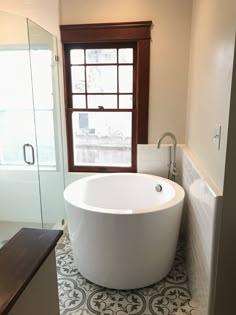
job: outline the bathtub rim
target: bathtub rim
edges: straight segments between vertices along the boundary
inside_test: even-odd
[[[158,211],[162,211],[166,209],[172,208],[183,202],[185,197],[185,192],[183,188],[177,183],[165,178],[160,176],[142,173],[130,173],[107,173],[90,175],[77,180],[70,184],[66,187],[63,194],[65,202],[76,208],[96,213],[111,214],[122,215],[145,214],[154,212]],[[123,175],[142,176],[154,178],[158,178],[159,180],[167,183],[173,186],[175,193],[174,197],[168,201],[160,205],[147,208],[135,209],[115,209],[96,207],[80,201],[81,202],[74,203],[68,200],[68,192],[71,186],[80,184],[77,182],[87,182],[97,178],[112,176],[121,176]]]

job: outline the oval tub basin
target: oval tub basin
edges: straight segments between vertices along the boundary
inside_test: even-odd
[[[65,190],[64,195],[69,232],[75,261],[81,274],[90,281],[102,286],[115,289],[133,289],[148,286],[160,280],[168,274],[172,266],[175,255],[181,219],[184,196],[184,190],[177,184],[171,181],[157,176],[129,173],[117,173],[113,174],[92,175],[79,180],[69,185]]]

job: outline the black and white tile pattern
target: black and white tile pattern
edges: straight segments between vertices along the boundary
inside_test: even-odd
[[[74,261],[68,234],[66,233],[56,248],[58,281],[60,306],[60,311],[61,315],[90,315],[94,314],[101,315],[170,315],[200,315],[191,298],[188,286],[188,280],[184,268],[183,248],[179,244],[175,260],[171,273],[161,281],[151,286],[145,288],[134,290],[113,290],[101,287],[92,283],[84,278],[79,272]]]

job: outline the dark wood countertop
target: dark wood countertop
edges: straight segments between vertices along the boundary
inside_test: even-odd
[[[0,315],[6,315],[15,303],[35,274],[52,251],[56,245],[62,234],[62,230],[51,230],[37,229],[23,228],[0,249]]]

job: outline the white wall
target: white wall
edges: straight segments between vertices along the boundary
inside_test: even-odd
[[[170,156],[170,149],[169,145],[162,145],[160,149],[157,149],[157,145],[148,144],[150,145],[138,145],[137,156],[137,172],[142,173],[154,175],[161,176],[168,179],[168,167]],[[176,177],[176,181],[179,182],[181,181],[182,167],[182,146],[178,145],[176,149],[176,166],[177,172]]]
[[[189,85],[188,108],[186,135],[186,143],[195,156],[221,191],[223,191],[223,186],[227,136],[232,75],[236,20],[236,0],[193,0],[193,15],[191,39]],[[216,146],[213,142],[214,127],[218,124],[222,126],[222,138],[220,151],[218,151]]]
[[[189,43],[191,20],[191,0],[185,0],[178,1],[168,0],[118,0],[68,0],[61,0],[61,24],[101,23],[106,22],[121,22],[148,20],[153,20],[153,27],[151,31],[151,58],[150,81],[149,124],[149,143],[156,143],[158,136],[165,131],[172,131],[176,136],[179,143],[183,143],[185,136],[186,102],[188,66],[189,54]]]

